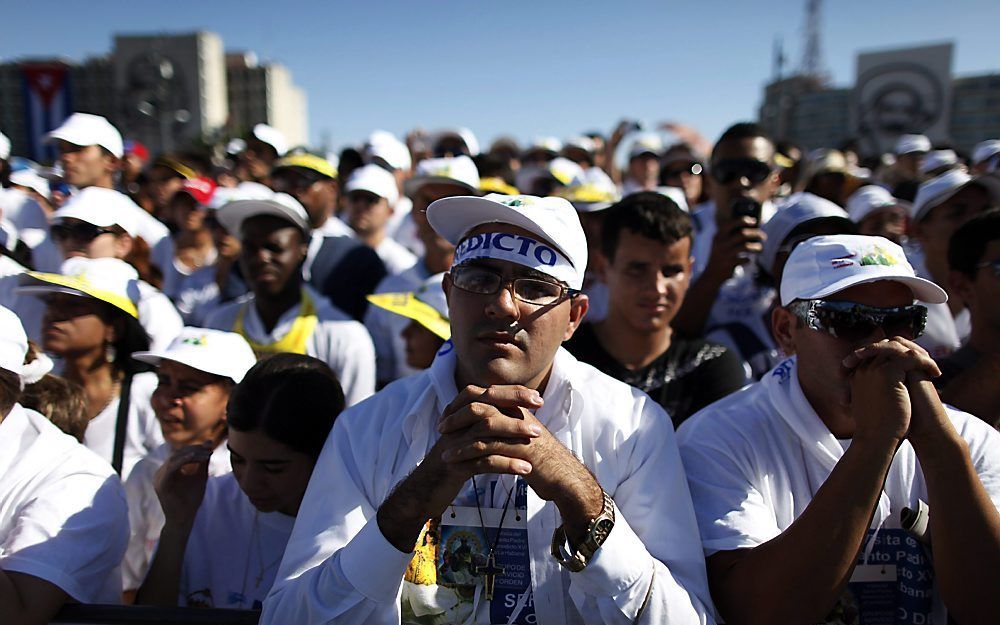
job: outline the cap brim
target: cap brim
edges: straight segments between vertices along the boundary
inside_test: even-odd
[[[978,185],[984,188],[994,201],[1000,200],[1000,179],[989,175],[984,175],[975,177],[960,186],[947,190],[936,196],[921,206],[918,213],[912,216],[913,221],[920,221],[933,209],[950,199],[959,192],[972,185]]]
[[[529,217],[509,207],[492,200],[481,197],[459,196],[440,199],[432,203],[427,212],[428,221],[435,231],[448,241],[456,246],[469,231],[478,226],[491,223],[499,223],[508,224],[522,228],[544,238],[567,258],[571,257],[554,236],[540,234],[546,230],[538,223]]]
[[[138,361],[157,367],[161,365],[163,361],[167,361],[174,362],[189,367],[198,371],[225,378],[238,382],[231,374],[222,371],[210,369],[205,367],[204,359],[199,360],[195,354],[172,354],[153,351],[143,351],[131,353],[132,358]]]
[[[607,209],[614,205],[614,202],[607,201],[597,202],[575,202],[571,201],[573,208],[579,213],[590,213],[599,212]]]
[[[20,280],[21,285],[14,290],[18,293],[39,294],[37,293],[56,292],[79,296],[85,296],[105,302],[127,313],[133,318],[138,318],[138,311],[136,305],[129,299],[116,294],[94,288],[73,277],[60,274],[29,272],[21,275]]]
[[[239,237],[243,222],[248,218],[265,215],[274,216],[286,220],[292,225],[302,230],[308,234],[311,230],[310,225],[291,209],[280,204],[259,200],[237,200],[226,203],[216,211],[216,218],[230,234]]]
[[[948,301],[947,293],[936,284],[926,279],[914,276],[901,276],[889,273],[880,275],[869,275],[860,279],[857,275],[847,277],[813,293],[800,293],[793,299],[819,299],[837,293],[853,286],[881,281],[892,281],[901,283],[910,288],[916,300],[932,304],[940,304]],[[785,302],[783,297],[782,305],[787,305],[791,300]]]
[[[404,182],[404,194],[409,197],[415,194],[424,186],[430,184],[442,184],[455,186],[461,188],[466,193],[470,195],[480,195],[481,191],[478,188],[472,187],[461,181],[452,178],[436,176],[412,178]]]
[[[367,296],[368,301],[378,307],[413,320],[443,340],[449,340],[451,333],[449,320],[443,318],[439,312],[431,306],[419,300],[411,293],[386,293]]]

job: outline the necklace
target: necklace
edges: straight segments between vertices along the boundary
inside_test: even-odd
[[[499,524],[492,543],[489,547],[486,560],[483,565],[476,565],[474,571],[475,575],[484,575],[484,593],[486,601],[491,601],[493,597],[493,592],[496,576],[504,574],[506,568],[496,564],[494,551],[497,546],[513,491],[516,489],[516,478],[514,485],[508,490],[506,499],[503,507]],[[476,501],[476,505],[481,527],[484,537],[489,542],[479,500],[478,489],[474,475],[472,481]],[[502,484],[498,476],[497,482]]]
[[[246,595],[247,581],[249,570],[251,556],[252,546],[256,544],[258,567],[258,571],[255,577],[254,592],[258,591],[263,580],[265,573],[278,564],[282,558],[283,554],[266,566],[264,565],[262,548],[259,531],[259,511],[255,510],[251,534],[251,545],[248,545],[247,561],[245,565],[240,597],[242,606],[250,600]]]

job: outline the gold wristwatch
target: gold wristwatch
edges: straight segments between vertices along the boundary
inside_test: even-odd
[[[552,555],[558,563],[572,572],[582,571],[588,564],[593,555],[603,544],[612,530],[615,520],[613,499],[602,489],[603,499],[603,506],[601,512],[588,525],[587,532],[584,539],[574,552],[569,551],[564,526],[560,525],[553,533],[551,548]]]

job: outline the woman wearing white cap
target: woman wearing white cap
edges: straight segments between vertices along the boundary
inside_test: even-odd
[[[137,463],[125,485],[128,502],[131,537],[123,566],[124,586],[127,598],[142,583],[164,523],[163,513],[154,489],[154,475],[171,454],[188,446],[202,446],[213,451],[209,464],[209,476],[228,474],[231,470],[228,450],[224,444],[227,434],[226,406],[232,389],[257,361],[252,349],[240,335],[216,330],[188,327],[164,350],[134,353],[133,358],[157,367],[158,383],[151,402],[162,429],[166,442]]]
[[[137,603],[175,606],[259,609],[275,578],[280,561],[314,467],[337,415],[344,408],[344,395],[331,369],[321,361],[307,356],[285,353],[268,357],[253,367],[233,390],[228,407],[229,443],[234,473],[209,479],[210,450],[204,446],[188,446],[174,453],[157,473],[157,491],[166,519],[155,558],[137,596]]]
[[[128,531],[126,505],[122,488],[111,467],[36,412],[22,407],[19,402],[27,340],[18,318],[10,310],[0,307],[0,476],[0,609],[3,622],[45,624],[67,603],[117,603],[121,586],[118,566],[125,549]]]
[[[149,400],[156,385],[156,375],[142,372],[143,368],[129,356],[133,352],[148,349],[149,340],[138,319],[138,276],[133,268],[120,260],[108,258],[95,259],[73,258],[64,263],[62,275],[30,272],[21,276],[19,292],[40,295],[46,306],[42,327],[42,348],[62,361],[62,376],[83,386],[87,400],[87,413],[90,418],[83,444],[109,461],[125,480],[135,463],[164,442]]]

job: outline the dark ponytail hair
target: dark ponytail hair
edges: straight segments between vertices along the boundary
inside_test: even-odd
[[[261,431],[269,437],[313,458],[318,458],[336,418],[345,406],[344,394],[336,376],[326,363],[315,358],[297,354],[281,353],[264,358],[248,371],[243,379],[231,392],[227,408],[228,425],[232,429],[243,432]]]

